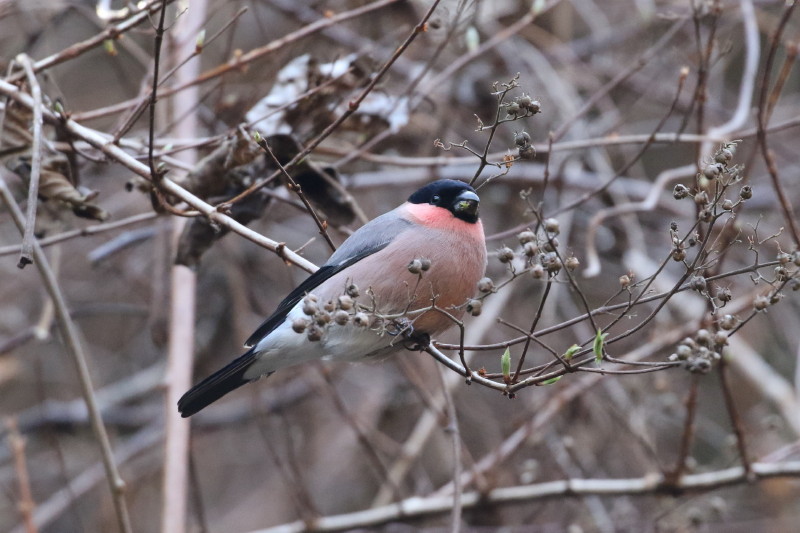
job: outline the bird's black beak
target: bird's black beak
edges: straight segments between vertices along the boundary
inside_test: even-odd
[[[480,200],[478,196],[475,192],[467,190],[460,193],[455,199],[452,208],[452,210],[456,217],[472,222],[476,221],[478,217],[478,212]]]

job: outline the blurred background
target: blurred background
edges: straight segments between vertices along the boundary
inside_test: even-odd
[[[195,382],[242,353],[242,343],[308,273],[238,232],[220,232],[203,218],[172,215],[189,209],[177,196],[155,191],[147,173],[154,52],[161,2],[0,0],[1,176],[21,210],[26,211],[35,143],[31,107],[16,92],[33,93],[23,65],[31,65],[48,114],[60,112],[121,148],[127,158],[96,149],[83,134],[47,119],[35,230],[77,330],[115,461],[126,487],[123,498],[133,531],[371,530],[386,531],[795,531],[800,515],[800,318],[798,266],[800,79],[794,66],[800,27],[793,1],[442,1],[430,15],[431,1],[194,1],[168,3],[152,136],[156,163],[180,186],[215,206],[270,176],[275,168],[249,138],[254,130],[267,137],[284,164],[312,142],[320,144],[292,171],[338,244],[365,221],[395,207],[422,184],[442,177],[476,181],[496,292],[485,296],[481,314],[464,320],[470,362],[501,383],[501,357],[508,345],[514,371],[531,324],[557,356],[578,344],[583,368],[508,395],[465,380],[424,353],[411,352],[372,364],[306,364],[244,387],[191,419],[191,435],[177,462],[187,468],[177,491],[165,486],[165,472],[177,463],[165,446],[181,428],[169,383]],[[0,531],[119,531],[120,511],[110,493],[98,440],[50,293],[35,265],[17,269],[22,237],[5,202],[0,212],[0,412],[5,418],[0,456]],[[279,176],[226,213],[319,266],[330,253],[312,218]],[[558,253],[580,265],[535,277],[538,253],[527,256],[517,234],[530,228],[545,249],[544,217],[558,221]],[[561,367],[552,353],[532,342],[521,378]],[[320,136],[376,78],[360,108],[324,139]],[[166,370],[171,336],[181,352],[183,379]],[[609,334],[605,361],[594,363],[595,326]],[[731,337],[702,352],[702,331]],[[584,479],[595,483],[570,489],[547,482]],[[387,70],[389,57],[413,34],[414,39]],[[514,251],[512,262],[500,262],[504,246]],[[458,343],[457,330],[436,341]],[[177,333],[181,319],[194,327]]]

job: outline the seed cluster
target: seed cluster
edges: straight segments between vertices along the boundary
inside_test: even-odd
[[[292,330],[299,334],[305,334],[309,341],[316,342],[322,340],[326,332],[331,325],[344,326],[351,323],[359,327],[366,327],[370,325],[370,318],[368,314],[358,309],[357,300],[360,294],[358,287],[351,283],[345,288],[345,292],[334,300],[328,300],[322,304],[315,294],[307,294],[302,301],[302,311],[305,316],[295,318],[292,322]]]

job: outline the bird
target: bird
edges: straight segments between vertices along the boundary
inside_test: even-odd
[[[286,296],[273,312],[245,342],[246,352],[190,389],[178,401],[178,410],[183,418],[191,416],[235,389],[285,368],[314,360],[342,360],[353,361],[387,356],[411,347],[421,348],[432,337],[444,332],[463,316],[468,300],[474,296],[478,282],[486,274],[487,254],[483,227],[479,215],[479,198],[472,186],[457,180],[438,180],[421,187],[398,207],[371,220],[349,236],[321,267]]]

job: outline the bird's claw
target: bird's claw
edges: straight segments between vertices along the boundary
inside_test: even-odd
[[[412,329],[404,334],[404,341],[403,343],[406,348],[413,351],[422,351],[430,345],[430,334],[423,332],[417,332]]]

